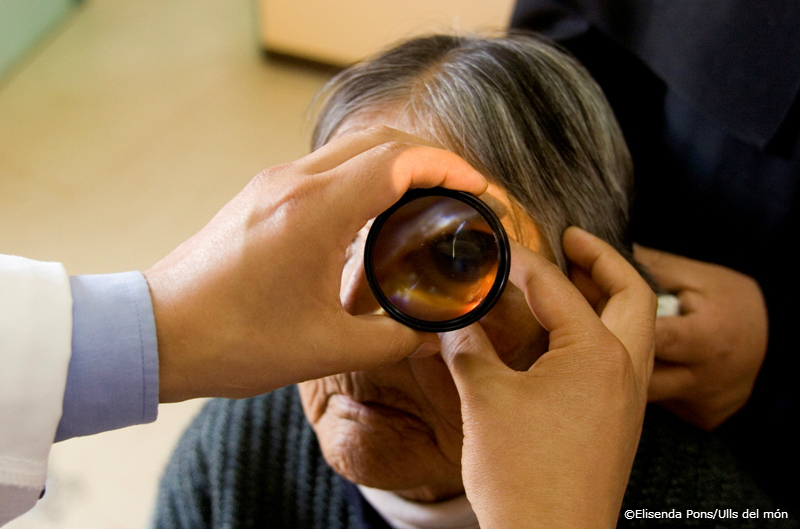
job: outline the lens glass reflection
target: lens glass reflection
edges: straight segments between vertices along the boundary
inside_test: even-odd
[[[374,243],[372,258],[375,276],[379,287],[392,305],[404,313],[417,319],[435,322],[451,320],[467,314],[483,301],[493,286],[498,271],[499,251],[497,242],[491,227],[481,214],[469,205],[459,200],[442,196],[426,196],[407,202],[386,219]]]

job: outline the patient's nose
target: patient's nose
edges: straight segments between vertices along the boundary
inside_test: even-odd
[[[383,310],[372,293],[365,275],[364,266],[363,255],[356,257],[354,256],[345,268],[343,275],[340,297],[343,306],[347,312],[354,315],[371,314],[386,314]]]

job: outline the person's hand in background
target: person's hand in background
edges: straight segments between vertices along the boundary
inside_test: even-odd
[[[144,273],[152,293],[159,352],[160,402],[168,402],[203,396],[247,397],[289,384],[345,371],[357,371],[397,361],[417,351],[433,353],[438,350],[438,336],[416,332],[385,316],[352,316],[345,311],[338,296],[347,247],[365,223],[395,203],[408,188],[441,186],[479,194],[488,186],[483,176],[455,154],[431,146],[419,138],[389,128],[376,128],[340,138],[298,161],[271,168],[258,175],[209,222],[202,230]]]
[[[725,267],[697,261],[665,252],[637,246],[633,255],[666,291],[674,293],[679,300],[680,310],[678,315],[658,318],[656,325],[656,361],[649,392],[649,398],[686,420],[706,430],[713,430],[745,405],[751,394],[766,353],[768,334],[768,318],[764,299],[759,285],[750,277]]]
[[[571,275],[574,285],[554,264],[516,244],[512,256],[512,282],[525,292],[530,309],[549,334],[549,350],[526,372],[512,371],[497,356],[479,324],[442,336],[442,352],[460,394],[464,436],[462,467],[465,490],[483,528],[518,527],[615,527],[641,431],[654,352],[655,295],[634,268],[608,244],[577,228],[569,228],[564,234],[564,250],[572,265]]]

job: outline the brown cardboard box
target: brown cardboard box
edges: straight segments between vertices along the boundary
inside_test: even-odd
[[[513,7],[513,0],[482,1],[478,0],[259,0],[259,25],[262,44],[268,52],[296,57],[334,65],[347,65],[401,39],[432,32],[461,33],[472,31],[501,30],[507,26]]]

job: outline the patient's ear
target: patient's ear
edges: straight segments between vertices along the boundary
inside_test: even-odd
[[[511,197],[505,189],[494,183],[490,182],[486,190],[480,197],[499,217],[509,237],[513,240],[538,253],[554,263],[558,264],[554,251],[533,219],[532,220],[524,207]]]
[[[510,237],[526,247],[543,256],[553,263],[557,263],[553,249],[546,239],[536,223],[530,218],[524,208],[513,199],[509,199],[511,207],[510,213],[503,223]]]

